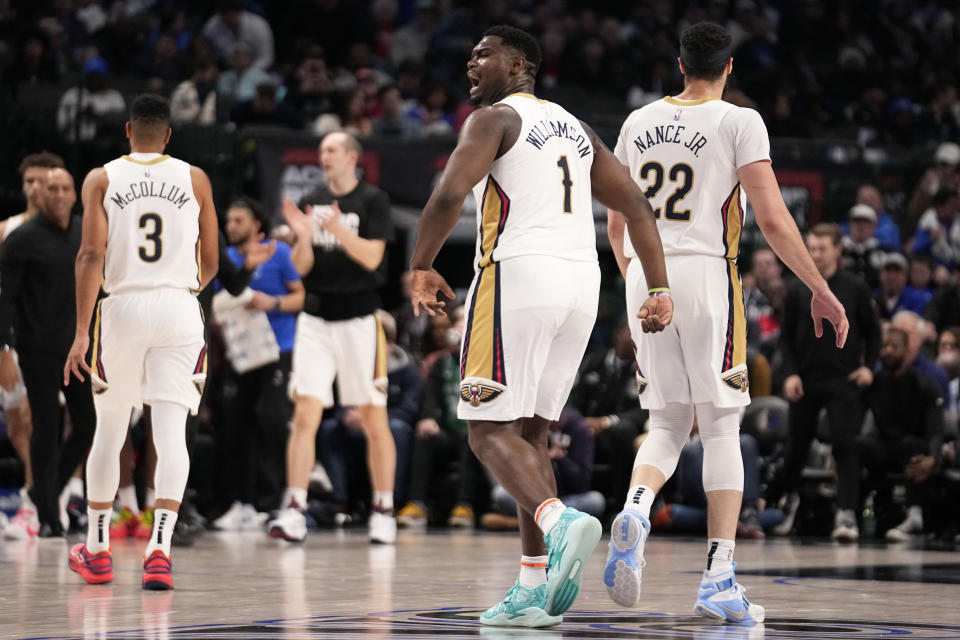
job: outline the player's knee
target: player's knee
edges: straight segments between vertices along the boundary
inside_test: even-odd
[[[475,456],[483,463],[487,452],[489,448],[489,441],[490,435],[487,431],[474,427],[469,427],[468,434],[468,443]]]
[[[301,396],[296,399],[291,425],[292,431],[297,434],[315,434],[319,427],[322,411],[323,410],[318,399]]]

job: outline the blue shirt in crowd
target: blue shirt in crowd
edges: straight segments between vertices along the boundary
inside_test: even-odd
[[[300,275],[293,263],[289,246],[277,241],[275,253],[269,260],[255,268],[250,288],[272,296],[281,296],[289,293],[287,283],[300,280]],[[267,316],[274,333],[281,353],[293,350],[296,325],[296,314],[288,312],[268,311]],[[227,248],[230,258],[238,267],[243,264],[244,258],[235,247],[231,246]]]

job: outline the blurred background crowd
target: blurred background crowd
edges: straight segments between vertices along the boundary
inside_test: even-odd
[[[682,89],[676,62],[680,30],[703,19],[724,24],[734,36],[734,71],[724,99],[759,110],[769,130],[781,181],[819,269],[832,282],[837,273],[852,275],[866,292],[847,371],[811,345],[796,281],[749,227],[740,261],[749,325],[751,405],[743,417],[742,444],[748,479],[740,532],[745,537],[798,533],[848,540],[877,536],[900,542],[921,535],[954,544],[960,475],[955,446],[960,379],[960,97],[957,92],[960,27],[952,2],[903,0],[766,2],[759,0],[652,0],[632,3],[575,1],[321,0],[187,2],[180,0],[57,0],[23,3],[0,0],[0,121],[9,139],[0,167],[0,218],[25,210],[29,187],[19,159],[44,148],[59,154],[78,182],[89,169],[125,151],[122,126],[131,96],[147,90],[171,97],[176,155],[209,171],[228,241],[240,248],[257,231],[290,242],[254,154],[261,144],[242,134],[253,126],[296,131],[309,148],[331,131],[348,131],[371,150],[393,139],[414,149],[432,139],[449,147],[468,113],[464,72],[469,52],[487,27],[506,22],[532,31],[544,50],[537,91],[591,122],[611,146],[628,111]],[[391,245],[381,315],[391,349],[389,416],[398,451],[396,502],[400,524],[515,529],[513,503],[489,479],[466,446],[465,425],[456,418],[462,312],[443,318],[413,318],[406,296],[404,216],[424,203],[387,187],[392,165],[361,161],[364,178],[382,185],[393,199],[397,239]],[[565,413],[553,432],[551,452],[564,502],[602,517],[612,515],[625,492],[635,449],[645,433],[646,412],[638,406],[633,351],[621,301],[622,284],[608,250],[603,249],[604,295],[595,335]],[[237,412],[239,373],[215,321],[211,325],[212,370],[199,423],[191,477],[192,512],[179,536],[185,543],[205,528],[258,528],[280,501],[283,443],[252,444],[265,437],[284,439],[285,400]],[[362,432],[350,406],[327,413],[316,444],[319,462],[311,486],[311,516],[316,526],[348,526],[363,518],[369,502]],[[699,479],[702,451],[694,435],[654,518],[654,528],[690,533],[705,528],[705,501]],[[136,420],[127,458],[139,508],[149,506],[150,446]],[[14,510],[24,471],[11,443],[0,438],[0,484],[13,488],[1,506]],[[472,237],[444,261],[466,267]],[[240,430],[237,421],[277,422],[281,425]],[[856,522],[836,520],[837,507],[855,512]],[[233,435],[241,431],[249,441],[239,451]],[[315,154],[299,164],[316,165]]]

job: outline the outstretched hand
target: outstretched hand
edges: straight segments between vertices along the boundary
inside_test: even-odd
[[[440,292],[451,301],[455,298],[455,294],[443,277],[433,269],[428,270],[414,270],[412,273],[410,298],[415,316],[419,317],[421,309],[425,310],[431,317],[437,315],[446,316],[444,309],[446,302],[437,300],[437,293]]]
[[[823,320],[826,319],[834,328],[836,336],[836,347],[841,350],[845,344],[849,328],[849,323],[843,306],[832,292],[828,290],[820,293],[814,292],[811,301],[811,315],[813,320],[816,338],[821,338],[823,334]]]
[[[644,333],[655,333],[661,331],[671,322],[674,308],[672,298],[668,295],[660,295],[656,296],[649,296],[643,303],[637,316],[641,321],[641,326]]]

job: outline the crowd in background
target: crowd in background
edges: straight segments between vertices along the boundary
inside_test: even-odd
[[[760,110],[772,137],[841,137],[897,147],[941,142],[908,202],[893,204],[880,187],[864,182],[839,229],[820,227],[808,239],[818,265],[853,277],[867,298],[850,370],[843,372],[852,414],[841,434],[832,396],[818,405],[802,438],[794,427],[798,406],[812,401],[822,362],[785,362],[805,309],[789,302],[797,285],[770,250],[762,246],[741,257],[748,332],[752,406],[742,418],[746,487],[740,534],[753,538],[772,533],[838,533],[832,513],[856,474],[853,496],[854,530],[900,540],[926,532],[953,537],[958,523],[936,505],[957,503],[959,470],[955,448],[960,382],[960,181],[960,100],[952,73],[960,48],[960,26],[945,2],[667,2],[619,3],[416,0],[248,2],[190,3],[173,0],[59,0],[27,6],[0,0],[0,90],[14,97],[44,83],[62,87],[56,125],[67,140],[88,140],[127,118],[124,95],[147,88],[170,96],[176,123],[269,124],[304,130],[413,138],[454,133],[466,118],[464,64],[479,35],[491,24],[509,22],[532,30],[544,50],[538,86],[572,100],[612,100],[624,114],[678,86],[677,32],[704,18],[724,24],[734,35],[735,76],[725,98]],[[493,485],[466,445],[466,425],[456,418],[462,312],[443,318],[414,317],[406,304],[380,314],[390,347],[388,414],[398,453],[396,495],[400,525],[443,524],[503,529],[516,527],[512,504],[502,488]],[[563,501],[599,516],[611,514],[625,491],[635,448],[645,432],[646,412],[639,408],[632,345],[622,322],[612,333],[601,335],[585,358],[567,410],[553,431],[550,451]],[[191,478],[193,500],[211,527],[237,528],[262,526],[262,512],[278,507],[279,471],[252,455],[237,469],[233,444],[239,383],[216,323],[211,321],[211,371]],[[363,517],[369,500],[361,432],[350,406],[327,412],[316,443],[319,464],[312,475],[310,512],[315,525],[343,526]],[[694,435],[653,522],[657,529],[687,531],[705,527],[704,499],[697,481],[702,458]],[[139,461],[149,464],[149,439],[136,436],[131,444]],[[282,443],[268,446],[282,466]],[[844,521],[838,539],[849,539],[851,523]],[[136,480],[142,497],[150,489],[139,473]],[[393,290],[406,286],[406,277],[386,283]],[[273,439],[284,437],[283,426],[270,426]],[[247,471],[242,492],[233,485]],[[274,238],[290,241],[281,227]]]
[[[201,123],[269,124],[323,133],[340,127],[361,136],[372,134],[411,137],[446,134],[457,130],[470,110],[465,104],[464,60],[486,27],[510,22],[532,31],[540,41],[545,56],[537,79],[540,90],[557,96],[574,111],[594,111],[601,102],[617,113],[655,100],[679,83],[677,34],[687,25],[706,19],[725,25],[734,37],[735,74],[726,95],[731,102],[760,109],[772,136],[856,139],[858,143],[909,146],[957,136],[960,111],[955,68],[960,46],[960,28],[949,2],[893,0],[782,3],[759,0],[653,0],[633,3],[544,0],[461,2],[450,0],[295,0],[279,3],[233,0],[197,4],[178,0],[54,0],[29,4],[0,0],[0,91],[15,96],[42,84],[66,86],[59,105],[58,124],[65,135],[90,139],[99,123],[123,112],[123,95],[148,90],[172,95],[177,121]]]

